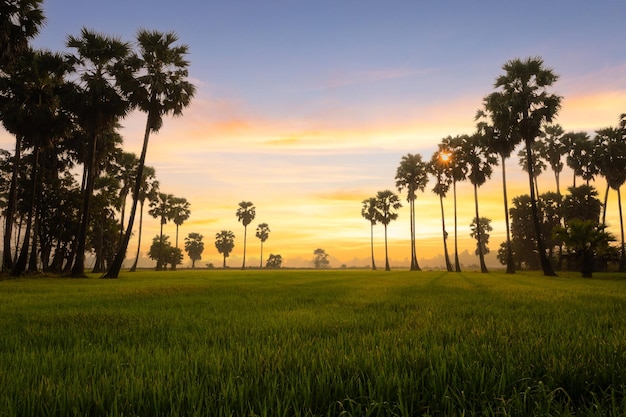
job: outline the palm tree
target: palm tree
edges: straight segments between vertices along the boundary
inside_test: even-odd
[[[201,255],[204,249],[203,235],[198,233],[192,232],[185,239],[185,250],[192,261],[192,269],[195,268],[195,261],[201,259]]]
[[[436,179],[436,183],[432,190],[436,194],[439,196],[441,213],[444,256],[447,271],[452,273],[453,269],[449,256],[447,245],[447,238],[448,234],[445,225],[445,221],[443,199],[449,190],[452,182],[450,171],[449,160],[450,156],[444,148],[442,144],[440,144],[438,150],[432,155],[431,160],[428,166],[428,170]]]
[[[409,202],[410,218],[411,252],[411,271],[420,270],[416,254],[415,242],[416,238],[415,229],[415,202],[417,190],[424,191],[428,180],[427,164],[423,162],[420,154],[408,154],[402,157],[400,164],[397,169],[395,178],[396,182],[396,186],[401,193],[403,189],[407,189],[407,201]]]
[[[543,156],[550,166],[555,176],[557,194],[561,195],[560,190],[560,174],[563,170],[564,164],[561,159],[565,154],[566,156],[567,148],[564,139],[565,132],[559,124],[546,125],[540,134],[543,140],[542,142],[542,150]]]
[[[386,190],[377,192],[376,201],[376,221],[383,224],[385,232],[385,255],[386,261],[385,270],[390,271],[388,252],[387,227],[390,223],[392,221],[397,219],[398,215],[395,211],[401,208],[402,206],[398,196],[390,190]]]
[[[155,178],[155,169],[150,166],[145,166],[143,173],[143,179],[139,194],[140,213],[139,222],[138,239],[135,259],[130,269],[130,272],[135,272],[137,267],[138,261],[140,254],[142,231],[144,204],[147,198],[150,202],[155,201],[158,197],[159,183]]]
[[[488,146],[486,138],[478,133],[470,137],[466,136],[457,155],[461,163],[465,163],[467,167],[467,177],[472,184],[474,189],[475,211],[475,219],[480,219],[479,213],[478,196],[477,190],[481,186],[491,177],[493,170],[492,166],[497,164],[497,159]],[[478,253],[480,262],[481,272],[486,274],[488,270],[485,263],[484,257],[481,233],[481,227],[476,227],[476,238],[478,242]]]
[[[511,154],[521,139],[515,133],[510,122],[510,115],[508,111],[508,107],[502,102],[504,98],[502,94],[496,92],[486,96],[483,100],[483,110],[478,111],[475,119],[479,121],[477,126],[479,131],[486,137],[487,145],[491,151],[499,155],[502,168],[502,178],[504,214],[506,229],[506,272],[509,274],[515,274],[515,262],[512,248],[509,217],[506,174],[506,159],[510,158]]]
[[[120,215],[120,241],[123,239],[126,203],[127,197],[136,173],[136,166],[138,159],[134,153],[125,152],[119,148],[115,155],[115,177],[120,183],[119,197]]]
[[[588,185],[597,173],[596,165],[593,163],[594,157],[594,146],[589,136],[586,132],[569,132],[564,134],[563,140],[568,150],[566,160],[567,165],[573,170],[573,187],[576,187],[576,177],[579,176],[583,178]]]
[[[33,38],[39,33],[40,27],[44,24],[45,20],[41,5],[42,0],[21,0],[17,1],[6,1],[0,2],[0,46],[0,71],[3,71],[15,63],[20,56],[28,50],[28,41]]]
[[[364,218],[370,222],[371,236],[371,252],[372,266],[372,270],[376,270],[374,255],[373,232],[373,228],[377,221],[377,215],[376,204],[377,200],[374,196],[373,198],[366,199],[362,201],[362,207],[361,214]]]
[[[259,224],[256,230],[256,236],[261,242],[260,268],[262,268],[263,260],[263,246],[264,242],[268,239],[270,231],[269,227],[267,223],[263,223]]]
[[[129,44],[113,38],[83,28],[80,37],[68,36],[67,41],[67,47],[76,49],[76,55],[72,57],[75,63],[75,72],[80,73],[80,86],[74,111],[77,115],[79,123],[87,136],[88,143],[87,156],[84,169],[86,178],[81,215],[81,222],[77,237],[75,261],[72,271],[72,276],[84,276],[84,263],[90,204],[95,180],[97,174],[97,151],[102,133],[114,128],[120,118],[126,115],[130,108],[128,103],[110,81],[122,68],[121,64],[128,56],[130,49]]]
[[[541,142],[535,142],[531,145],[532,163],[532,173],[534,186],[536,195],[539,196],[538,179],[539,177],[547,167],[546,163],[543,160],[543,156],[545,152]],[[518,152],[519,164],[523,171],[528,173],[529,166],[528,155],[526,149],[523,149]]]
[[[246,249],[247,230],[247,226],[254,220],[255,216],[255,208],[252,202],[243,201],[239,203],[239,207],[236,212],[237,219],[243,224],[244,228],[244,248],[242,269],[245,269]]]
[[[156,200],[150,202],[151,211],[149,209],[149,214],[153,217],[160,220],[160,235],[161,240],[160,243],[162,247],[164,245],[163,240],[163,227],[167,222],[173,218],[172,203],[174,196],[171,194],[159,193]],[[161,255],[158,259],[156,270],[159,271],[162,269],[162,265],[160,261],[162,259]]]
[[[449,173],[452,179],[454,211],[454,235],[455,263],[455,272],[461,272],[460,263],[458,253],[458,231],[457,208],[457,199],[456,186],[457,182],[465,180],[467,175],[467,166],[463,163],[459,157],[461,150],[461,146],[467,135],[462,135],[464,136],[447,137],[442,140],[440,147],[447,157],[449,168]]]
[[[534,185],[534,160],[532,152],[532,146],[535,140],[539,136],[542,124],[551,122],[558,112],[561,102],[561,97],[549,93],[548,89],[559,77],[550,69],[544,68],[543,60],[537,57],[524,60],[516,59],[507,62],[502,66],[505,73],[496,79],[495,87],[500,90],[503,99],[501,103],[509,109],[505,112],[510,114],[512,131],[524,141],[526,150],[527,163],[533,223],[537,239],[538,251],[543,272],[545,276],[552,276],[556,275],[548,259],[541,236],[541,226],[537,206],[537,198]]]
[[[219,253],[223,254],[223,268],[226,268],[226,259],[234,248],[234,241],[235,237],[234,232],[230,231],[223,230],[216,234],[215,245]]]
[[[172,220],[176,226],[176,240],[175,238],[176,246],[174,247],[178,248],[178,230],[181,225],[190,217],[190,204],[185,198],[179,197],[174,197],[171,202]]]
[[[600,172],[606,179],[608,187],[616,190],[618,198],[618,205],[620,222],[621,240],[621,250],[619,271],[622,272],[626,271],[626,258],[624,238],[624,230],[620,189],[626,180],[626,143],[623,134],[619,128],[606,128],[596,131],[595,141],[597,145],[598,153],[598,167]],[[606,198],[605,203],[604,213],[606,213]],[[602,224],[605,223],[603,218]]]
[[[140,56],[132,56],[128,63],[139,72],[133,76],[126,76],[120,77],[120,85],[132,104],[148,115],[144,135],[142,150],[138,164],[136,181],[133,192],[133,205],[130,213],[129,224],[123,239],[109,270],[104,277],[117,279],[124,259],[131,234],[141,187],[148,145],[151,132],[158,132],[163,124],[163,116],[169,114],[176,116],[182,115],[183,109],[189,105],[196,89],[187,79],[189,62],[184,58],[189,48],[185,45],[173,46],[179,39],[173,32],[164,33],[141,29],[138,34],[137,39],[140,51]]]

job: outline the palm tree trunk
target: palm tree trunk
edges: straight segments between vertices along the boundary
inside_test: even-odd
[[[124,260],[131,235],[137,208],[141,186],[143,179],[143,174],[151,129],[150,122],[153,116],[149,113],[148,114],[145,130],[142,150],[137,168],[137,174],[133,191],[133,204],[129,216],[129,222],[123,239],[117,251],[114,259],[107,273],[102,276],[102,278],[118,278],[121,267]]]
[[[21,155],[21,136],[16,135],[15,153],[13,167],[8,199],[5,216],[5,231],[3,243],[3,250],[2,271],[11,271],[13,264],[11,246],[12,231],[14,220],[14,216],[16,208],[17,182],[20,167]]]
[[[374,252],[374,248],[373,233],[374,225],[375,224],[371,223],[371,252],[372,266],[372,270],[376,270],[377,269],[375,263]]]
[[[415,216],[415,204],[413,199],[410,203],[411,215],[412,219],[411,230],[411,236],[412,266],[411,270],[416,271],[421,271],[421,268],[419,266],[416,253],[416,230],[415,223],[416,225]]]
[[[506,181],[505,156],[501,154],[502,170],[503,195],[504,203],[505,218],[507,245],[507,265],[506,274],[515,274],[515,268],[512,247],[510,235],[510,229],[508,207],[508,201]],[[558,180],[557,182],[557,189],[558,187]]]
[[[603,211],[602,220],[602,224],[606,224],[606,215],[608,199],[609,189],[610,188],[607,180],[607,184],[605,192],[604,201]]]
[[[164,224],[162,219],[161,221],[160,229],[159,248],[159,252],[157,260],[156,271],[161,271],[163,268],[164,263],[166,269],[167,265],[163,260],[164,256],[163,255],[163,226]]]
[[[455,253],[455,272],[461,272],[461,270],[458,253],[458,243],[457,220],[457,206],[456,185],[456,181],[453,181],[453,186],[454,208],[454,231],[455,239],[454,243]]]
[[[245,226],[244,229],[244,243],[243,260],[242,269],[245,269],[246,251],[247,232],[247,226]]]
[[[260,269],[264,268],[263,267],[263,241],[261,241],[261,248],[260,265]]]
[[[531,147],[532,141],[526,139],[525,141],[527,157],[527,166],[529,181],[529,185],[531,201],[531,209],[536,238],[537,240],[538,253],[544,276],[557,276],[554,271],[546,254],[541,231],[541,225],[539,219],[534,183],[532,150]]]
[[[621,241],[621,251],[619,268],[619,272],[626,272],[626,257],[625,248],[624,229],[622,211],[620,187],[619,186],[617,190],[618,196],[618,201],[620,221]]]
[[[136,272],[138,261],[140,254],[141,241],[142,229],[143,209],[144,205],[144,201],[142,200],[140,204],[140,213],[139,224],[138,239],[136,255],[135,260],[132,266],[129,271],[130,272]]]
[[[478,202],[477,185],[474,185],[475,208],[477,239],[477,245],[480,263],[481,273],[489,273],[485,263],[483,251],[482,238],[481,227],[479,213]]]
[[[442,223],[442,233],[443,237],[444,255],[447,272],[452,272],[453,268],[449,257],[447,245],[447,233],[445,227],[444,208],[443,201],[443,197],[440,193],[439,197],[440,199],[440,204]]]
[[[224,254],[223,259],[223,267],[225,270],[226,266],[226,254]]]
[[[390,271],[389,259],[388,254],[388,248],[387,229],[387,225],[384,226],[385,230],[385,256],[386,262],[385,269],[386,271]]]

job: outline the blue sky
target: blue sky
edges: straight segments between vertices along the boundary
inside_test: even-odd
[[[76,35],[84,26],[131,41],[139,27],[175,32],[190,49],[190,77],[198,88],[197,96],[182,118],[166,121],[163,130],[152,139],[147,162],[156,168],[163,190],[190,199],[193,217],[180,229],[183,236],[190,232],[201,232],[208,243],[203,262],[219,263],[219,256],[212,245],[214,233],[226,228],[242,236],[243,229],[234,216],[238,201],[251,200],[257,205],[257,222],[268,222],[272,230],[264,253],[281,253],[287,265],[305,265],[317,247],[324,247],[336,263],[368,264],[370,226],[360,216],[360,202],[383,188],[393,188],[395,170],[402,154],[421,152],[426,160],[444,136],[471,132],[474,128],[473,117],[507,59],[539,56],[561,77],[552,90],[565,97],[558,122],[567,130],[590,131],[616,123],[619,114],[626,111],[626,1],[534,1],[516,2],[488,1],[308,1],[302,0],[258,1],[136,1],[48,0],[43,3],[48,22],[33,45],[62,51],[68,33]],[[424,217],[418,224],[418,252],[427,259],[441,252],[438,201],[431,192],[420,196]],[[492,249],[497,248],[503,234],[503,217],[498,201],[499,171],[485,189],[485,209],[494,222]],[[400,264],[408,257],[408,210],[391,228],[393,258]],[[126,150],[139,152],[144,115],[135,114],[123,121]],[[12,137],[0,132],[0,147],[12,149]],[[260,244],[253,238],[248,240],[249,260]],[[146,243],[159,226],[148,221]],[[243,244],[237,244],[231,260],[237,264]],[[473,252],[473,243],[465,235],[462,248]],[[473,213],[462,219],[464,235]],[[474,203],[468,186],[465,203]],[[553,185],[546,173],[546,188]],[[384,254],[379,243],[377,257]]]

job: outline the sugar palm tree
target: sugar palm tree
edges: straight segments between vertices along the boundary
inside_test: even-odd
[[[185,239],[185,243],[184,247],[189,257],[192,261],[192,269],[196,268],[195,267],[195,261],[201,259],[201,255],[204,249],[203,235],[195,232],[191,232]]]
[[[75,64],[75,70],[80,76],[79,94],[75,103],[74,111],[78,117],[78,121],[85,133],[88,141],[87,156],[84,169],[86,178],[81,216],[81,222],[77,237],[75,260],[72,270],[72,276],[84,276],[84,263],[91,197],[92,197],[95,179],[98,174],[97,169],[97,151],[102,134],[114,128],[120,118],[126,115],[130,108],[128,103],[117,88],[110,81],[122,68],[121,63],[127,58],[130,51],[129,44],[112,37],[106,36],[83,28],[79,37],[67,36],[67,47],[76,51],[73,57]]]
[[[540,196],[538,185],[538,179],[543,172],[547,167],[547,166],[543,159],[543,155],[545,154],[545,150],[540,142],[535,142],[531,145],[532,163],[532,170],[533,182],[536,196]],[[527,149],[523,149],[518,152],[519,164],[523,171],[528,173],[529,165]]]
[[[449,168],[449,173],[452,179],[454,211],[454,239],[455,261],[455,272],[461,272],[460,263],[458,253],[458,230],[457,207],[457,199],[456,186],[457,182],[465,180],[467,175],[467,166],[459,157],[461,150],[461,146],[467,135],[453,137],[449,136],[443,139],[442,140],[440,147],[447,156]]]
[[[150,207],[149,214],[153,217],[160,220],[160,245],[164,246],[163,237],[163,226],[169,221],[173,219],[172,203],[174,198],[173,194],[159,193],[156,200],[150,202]],[[161,270],[163,266],[161,263],[162,256],[159,255],[156,269],[157,271]]]
[[[534,184],[534,160],[532,150],[532,146],[535,140],[539,136],[543,123],[550,123],[557,114],[561,104],[561,97],[547,91],[559,77],[550,69],[545,68],[542,59],[537,57],[523,60],[517,59],[508,61],[502,66],[505,73],[496,79],[495,86],[503,95],[502,105],[507,107],[507,112],[510,116],[512,131],[521,138],[525,144],[533,223],[537,240],[538,251],[543,272],[545,276],[552,276],[556,275],[547,257],[542,236]]]
[[[497,165],[497,159],[488,146],[485,136],[478,134],[467,136],[463,140],[460,151],[457,155],[461,163],[465,163],[467,167],[467,177],[472,184],[474,189],[475,211],[475,219],[479,219],[478,188],[484,184],[491,176],[493,171],[493,165]],[[485,263],[483,249],[481,233],[481,227],[477,227],[475,232],[478,245],[478,253],[480,262],[481,272],[486,273],[488,270]]]
[[[243,260],[242,269],[245,269],[246,249],[247,227],[252,221],[255,217],[255,208],[252,202],[243,201],[239,203],[239,207],[236,212],[237,219],[243,224],[244,228],[244,245]]]
[[[512,128],[508,106],[504,105],[504,95],[498,92],[486,96],[483,100],[483,109],[478,111],[476,116],[478,130],[484,135],[487,141],[487,145],[491,151],[499,155],[502,169],[503,204],[506,229],[506,272],[509,274],[515,274],[515,263],[511,239],[508,204],[506,170],[506,161],[510,156],[521,139]]]
[[[190,104],[196,88],[187,80],[189,63],[185,58],[189,48],[185,45],[173,45],[178,41],[178,37],[172,32],[164,33],[141,29],[137,36],[139,48],[139,56],[132,56],[127,63],[137,71],[132,77],[123,72],[120,81],[120,86],[134,106],[147,114],[147,120],[145,129],[142,149],[137,169],[137,176],[133,192],[133,205],[130,213],[129,224],[123,239],[109,270],[104,277],[111,278],[117,278],[123,262],[132,231],[140,192],[148,145],[151,132],[158,132],[163,124],[163,116],[170,114],[174,116],[181,116],[184,108]]]
[[[391,221],[396,220],[398,216],[397,210],[401,208],[402,206],[398,196],[390,190],[385,190],[377,192],[376,201],[376,221],[384,225],[385,237],[385,260],[386,258],[385,270],[390,272],[388,250],[387,227]]]
[[[416,241],[415,224],[415,205],[416,193],[418,190],[423,192],[428,181],[427,163],[423,162],[420,154],[408,154],[403,156],[396,172],[396,186],[401,193],[403,189],[407,189],[407,201],[409,202],[410,220],[411,252],[411,270],[420,270],[417,258],[415,245]]]
[[[5,70],[16,62],[19,57],[27,51],[29,40],[35,37],[46,20],[42,8],[42,0],[20,0],[18,1],[6,1],[0,2],[0,46],[0,70]]]
[[[562,172],[564,165],[562,158],[567,153],[567,148],[564,139],[565,132],[559,124],[552,124],[544,127],[540,134],[542,146],[543,156],[550,166],[555,176],[557,194],[561,195],[560,188],[560,173]]]
[[[223,254],[223,268],[226,268],[226,259],[232,251],[234,247],[234,243],[235,237],[234,232],[230,231],[223,230],[216,234],[215,245],[219,253]]]
[[[449,164],[449,160],[450,156],[440,143],[438,150],[432,155],[428,168],[429,173],[435,177],[436,183],[432,190],[435,194],[439,195],[441,215],[444,255],[447,272],[452,272],[453,268],[450,261],[447,243],[447,238],[448,234],[446,230],[445,221],[443,199],[447,194],[450,188],[452,181]]]
[[[176,226],[176,240],[175,238],[176,246],[174,247],[178,248],[178,230],[181,225],[190,217],[190,204],[185,198],[181,197],[173,197],[171,204],[172,216],[172,220]]]
[[[261,242],[260,268],[264,267],[263,266],[263,245],[265,241],[269,238],[270,229],[267,223],[262,223],[257,226],[256,232],[256,236]]]
[[[377,217],[376,204],[377,200],[374,196],[373,198],[366,199],[362,201],[362,205],[361,214],[364,218],[370,222],[371,238],[371,252],[372,266],[372,270],[376,270],[374,255],[373,232],[374,227],[377,221]]]
[[[573,172],[573,182],[572,186],[576,188],[576,177],[579,176],[589,185],[590,181],[594,179],[595,175],[598,173],[595,164],[593,163],[594,157],[594,146],[592,141],[586,132],[568,132],[564,134],[563,139],[568,149],[566,158],[566,162]]]
[[[135,259],[130,269],[130,272],[135,272],[136,270],[140,254],[141,242],[142,235],[143,215],[145,201],[147,199],[151,202],[156,200],[158,198],[159,188],[159,183],[155,178],[155,169],[150,166],[145,166],[143,172],[143,179],[139,194],[140,213],[139,222],[138,239]]]
[[[621,239],[620,272],[626,271],[626,258],[624,238],[624,230],[620,189],[626,180],[626,142],[624,142],[624,137],[620,128],[605,128],[596,131],[595,141],[598,149],[597,158],[599,171],[606,179],[608,187],[616,190],[618,198],[618,204],[620,223]],[[604,212],[606,212],[606,199],[605,206]]]

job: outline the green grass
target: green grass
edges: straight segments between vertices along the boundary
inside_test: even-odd
[[[626,415],[626,281],[617,276],[597,274],[593,280],[581,280],[577,274],[548,279],[536,274],[494,274],[393,271],[201,271],[125,273],[119,280],[39,278],[0,281],[0,416],[258,416],[573,415]]]

